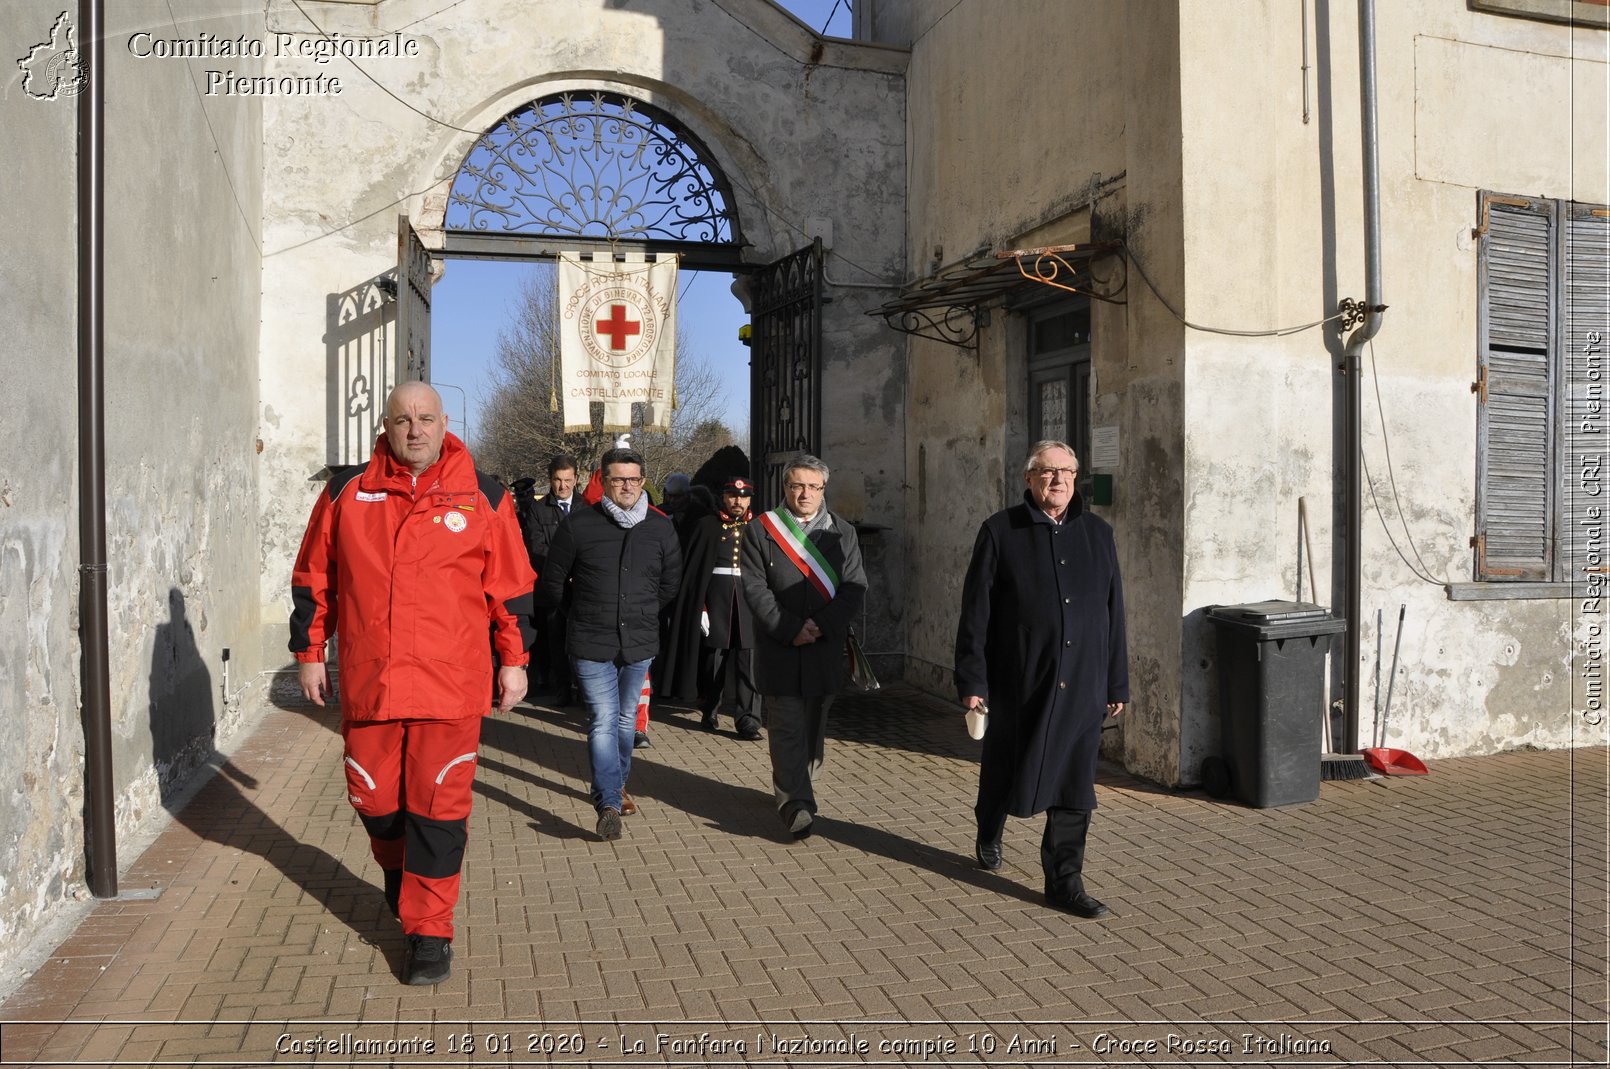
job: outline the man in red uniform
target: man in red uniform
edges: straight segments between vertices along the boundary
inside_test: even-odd
[[[302,693],[320,707],[330,692],[324,648],[332,633],[338,637],[344,762],[349,798],[370,836],[372,851],[383,872],[386,901],[402,923],[407,945],[402,980],[415,985],[441,983],[450,973],[453,910],[458,894],[481,720],[492,704],[496,646],[496,708],[509,711],[525,694],[533,577],[510,496],[495,479],[477,472],[463,442],[449,433],[439,394],[423,382],[407,382],[392,390],[384,411],[384,430],[367,465],[336,474],[317,500],[294,568],[290,650],[297,656]]]

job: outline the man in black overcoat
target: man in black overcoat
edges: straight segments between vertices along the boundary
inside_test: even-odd
[[[655,694],[697,701],[705,730],[718,730],[718,712],[729,675],[733,676],[737,706],[735,718],[738,737],[756,741],[763,736],[755,708],[754,664],[755,623],[742,589],[740,551],[744,529],[752,519],[753,484],[741,476],[728,480],[722,490],[720,511],[700,517],[693,525],[683,551],[684,569],[679,595],[670,612],[670,633],[654,671]]]
[[[1041,851],[1047,903],[1088,919],[1106,914],[1109,909],[1086,892],[1082,877],[1086,837],[1096,801],[1094,783],[1102,724],[1120,714],[1129,700],[1124,610],[1118,560],[1111,526],[1086,510],[1074,487],[1079,462],[1066,443],[1045,441],[1034,444],[1024,465],[1025,500],[990,517],[979,530],[965,581],[956,644],[954,680],[963,705],[970,710],[988,704],[977,804],[976,858],[981,867],[993,871],[1002,865],[1002,834],[1007,816],[1029,817],[1047,812]]]

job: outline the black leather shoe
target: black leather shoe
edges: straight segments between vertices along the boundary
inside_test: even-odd
[[[1045,892],[1047,903],[1054,908],[1087,919],[1094,919],[1110,914],[1109,907],[1082,890],[1070,896],[1050,891]]]
[[[717,711],[712,709],[702,712],[701,721],[701,726],[705,731],[714,732],[718,731],[719,721]]]
[[[784,808],[782,815],[784,822],[793,838],[798,841],[808,838],[812,833],[813,815],[808,806],[798,802],[792,802]]]
[[[752,715],[740,717],[735,728],[740,739],[748,741],[757,741],[763,736],[758,718]]]
[[[435,985],[445,981],[450,977],[452,951],[450,941],[444,937],[411,935],[407,937],[407,950],[404,971],[404,983],[413,986]]]
[[[979,867],[988,871],[997,871],[1003,866],[1003,853],[1002,842],[998,839],[990,842],[980,839],[975,842],[975,858]]]

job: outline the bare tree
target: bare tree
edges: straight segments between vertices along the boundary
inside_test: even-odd
[[[510,478],[531,475],[542,481],[548,459],[559,452],[578,456],[585,475],[616,439],[615,432],[602,432],[602,405],[593,404],[591,431],[566,433],[564,427],[559,366],[559,306],[556,271],[543,271],[526,279],[510,321],[500,333],[491,382],[483,394],[483,410],[473,449],[481,468]],[[719,412],[720,385],[714,372],[686,343],[686,336],[679,328],[675,380],[677,405],[672,411],[669,431],[642,430],[642,406],[634,404],[632,444],[646,459],[646,476],[658,486],[670,472],[692,472],[716,449],[735,440]]]

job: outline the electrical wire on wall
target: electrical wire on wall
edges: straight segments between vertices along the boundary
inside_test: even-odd
[[[1430,576],[1431,569],[1422,558],[1408,525],[1397,487],[1390,446],[1390,439],[1380,392],[1372,339],[1368,344],[1372,377],[1388,477],[1395,509],[1407,543],[1418,565],[1409,561],[1395,539],[1384,514],[1367,461],[1360,442],[1360,458],[1363,464],[1366,484],[1379,519],[1389,542],[1406,567],[1420,580],[1431,585],[1446,586],[1451,580],[1440,580]]]
[[[1432,570],[1424,560],[1409,529],[1395,478],[1395,466],[1391,455],[1390,438],[1381,397],[1372,340],[1369,344],[1371,370],[1386,465],[1386,472],[1396,513],[1413,561],[1404,552],[1389,525],[1360,442],[1360,457],[1370,495],[1385,535],[1398,557],[1416,578],[1430,585],[1447,586],[1452,580],[1439,580],[1430,574]],[[1161,293],[1146,273],[1131,247],[1126,242],[1124,250],[1130,262],[1153,295],[1174,318],[1187,327],[1201,332],[1241,337],[1277,337],[1291,335],[1319,327],[1342,318],[1345,313],[1339,313],[1313,322],[1291,327],[1262,330],[1245,330],[1204,326],[1187,320]]]
[[[1173,317],[1187,327],[1200,332],[1241,337],[1274,337],[1290,335],[1316,328],[1341,319],[1345,313],[1340,312],[1316,321],[1291,327],[1249,330],[1212,327],[1194,323],[1186,319],[1160,291],[1147,274],[1128,241],[1123,243],[1124,253],[1152,294]]]

